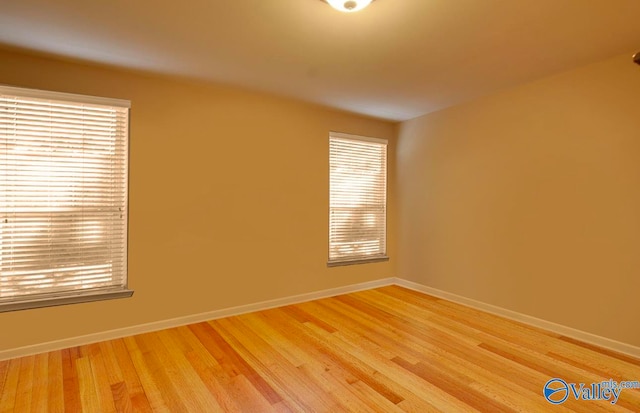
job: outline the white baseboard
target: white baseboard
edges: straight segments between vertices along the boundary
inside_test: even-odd
[[[362,283],[291,296],[202,313],[169,319],[96,333],[54,341],[0,351],[0,361],[3,360],[26,356],[109,340],[181,326],[231,316],[294,304],[344,294],[390,285],[394,284],[395,278],[386,278]]]
[[[608,349],[632,356],[640,359],[640,347],[620,342],[534,317],[420,284],[400,278],[386,278],[378,280],[265,301],[170,319],[54,341],[0,351],[0,361],[8,359],[26,356],[109,340],[186,325],[221,318],[309,301],[344,294],[391,285],[397,285],[513,320]]]
[[[517,312],[454,294],[400,278],[394,278],[394,284],[410,289],[483,311],[539,328],[584,342],[625,354],[640,359],[640,348],[632,345],[610,339],[590,333],[541,319]]]

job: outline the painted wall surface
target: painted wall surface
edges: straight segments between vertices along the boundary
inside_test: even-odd
[[[199,84],[29,56],[10,51],[0,51],[0,83],[10,85],[131,100],[129,282],[135,293],[132,298],[6,313],[0,313],[0,351],[35,344],[299,294],[395,276],[394,162],[396,124],[354,115],[304,103],[224,86]],[[327,268],[328,242],[328,137],[330,130],[389,139],[389,262]]]
[[[399,257],[398,276],[432,287],[634,345],[640,346],[640,177],[640,67],[631,63],[630,54],[577,69],[403,123],[400,128],[398,146]]]

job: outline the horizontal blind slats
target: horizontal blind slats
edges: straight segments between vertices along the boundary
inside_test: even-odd
[[[110,106],[93,97],[77,97],[78,102],[58,100],[72,95],[0,87],[0,303],[22,296],[44,296],[64,293],[74,295],[93,290],[126,286],[127,231],[128,107]],[[9,95],[7,91],[15,91],[16,95]]]
[[[330,208],[329,261],[361,259],[386,255],[386,143],[378,140],[374,141],[368,138],[346,137],[342,134],[331,134],[330,139]]]

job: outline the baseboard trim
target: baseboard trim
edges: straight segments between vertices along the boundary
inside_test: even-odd
[[[590,333],[541,319],[493,305],[420,284],[400,278],[394,278],[394,284],[439,298],[480,310],[509,319],[539,328],[587,343],[628,355],[640,359],[640,348],[629,344],[610,339]]]
[[[54,341],[0,351],[0,361],[109,340],[211,320],[314,300],[391,285],[397,285],[433,296],[513,320],[604,348],[632,356],[640,359],[640,347],[631,345],[510,310],[400,278],[394,277],[383,279],[270,300],[159,321]]]
[[[96,333],[6,350],[0,351],[0,361],[78,346],[145,333],[211,320],[284,306],[318,299],[391,285],[395,283],[395,277],[382,279],[292,296],[259,302],[207,312],[164,320]]]

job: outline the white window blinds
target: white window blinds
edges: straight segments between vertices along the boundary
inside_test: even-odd
[[[387,140],[361,137],[331,132],[330,137],[330,219],[329,242],[329,264],[386,258],[386,197],[387,175]]]
[[[111,293],[120,294],[127,289],[127,198],[129,101],[124,101],[0,86],[0,311],[84,301],[90,296],[105,298]]]

